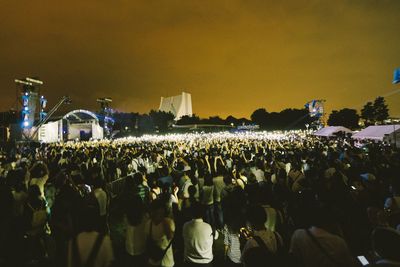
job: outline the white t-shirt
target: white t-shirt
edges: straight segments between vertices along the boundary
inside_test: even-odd
[[[264,171],[261,170],[261,169],[255,168],[257,169],[253,169],[252,172],[255,176],[258,183],[259,181],[259,183],[264,181],[265,179]]]
[[[175,232],[175,224],[173,220],[169,218],[165,218],[165,223],[163,222],[159,223],[158,225],[152,224],[152,238],[158,246],[162,249],[166,249],[169,244],[171,240],[168,239],[164,228],[164,224],[166,224],[170,228],[172,232]],[[149,263],[152,265],[158,266],[160,265],[166,267],[170,267],[174,266],[174,259],[173,254],[172,245],[171,245],[165,254],[165,255],[161,261],[162,262],[155,262],[154,260],[150,259],[149,258]],[[150,233],[150,225],[151,221],[149,221],[146,226],[146,233]]]
[[[184,261],[200,264],[210,263],[213,259],[213,254],[212,250],[213,240],[212,228],[208,223],[204,223],[202,219],[194,219],[185,223],[183,227],[184,251]]]
[[[148,224],[149,220],[149,216],[146,214],[139,225],[134,226],[130,224],[129,223],[127,219],[125,219],[126,223],[126,232],[125,247],[128,254],[134,256],[139,255],[143,255],[141,254],[145,253],[146,248],[146,244],[149,233],[147,232],[146,231],[146,225]]]
[[[223,180],[223,176],[218,176],[213,178],[214,188],[214,202],[221,202],[221,192],[222,190],[225,186],[225,184]]]
[[[210,205],[214,203],[214,186],[203,186],[203,193],[201,203],[204,205]]]
[[[193,184],[192,183],[190,179],[187,179],[184,183],[182,187],[182,189],[183,195],[182,193],[183,198],[187,198],[191,197],[189,195],[189,189],[188,191],[189,187]]]
[[[99,205],[99,208],[100,216],[105,216],[107,213],[107,196],[106,192],[102,189],[100,188],[96,188],[94,191],[94,193]]]

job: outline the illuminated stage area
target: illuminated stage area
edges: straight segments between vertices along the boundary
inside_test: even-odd
[[[38,135],[38,139],[40,142],[49,143],[62,141],[75,140],[79,140],[86,141],[92,139],[103,139],[103,128],[100,126],[99,121],[95,113],[91,112],[91,111],[79,109],[80,110],[75,110],[68,113],[59,120],[49,122],[43,125],[39,128]]]

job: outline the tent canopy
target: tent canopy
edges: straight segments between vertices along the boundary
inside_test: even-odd
[[[395,132],[400,134],[400,125],[380,125],[378,126],[370,126],[353,135],[352,138],[357,139],[369,139],[374,140],[383,141],[385,136],[393,134]]]
[[[322,136],[327,137],[333,136],[340,132],[351,133],[353,132],[349,129],[345,127],[341,126],[327,126],[329,127],[325,127],[315,132],[314,135],[318,136]]]

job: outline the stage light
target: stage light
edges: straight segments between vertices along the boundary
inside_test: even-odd
[[[28,127],[29,126],[29,122],[28,121],[24,121],[23,123],[23,127]]]
[[[34,79],[27,77],[26,80],[32,83],[37,83],[35,84],[43,85],[43,81],[42,81],[35,79]]]

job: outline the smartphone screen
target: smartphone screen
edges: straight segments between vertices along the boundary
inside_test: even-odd
[[[357,256],[358,259],[363,266],[365,266],[369,264],[368,260],[364,257],[366,256]]]
[[[86,184],[84,185],[86,189],[87,189],[90,194],[91,190],[91,187],[88,185]]]

